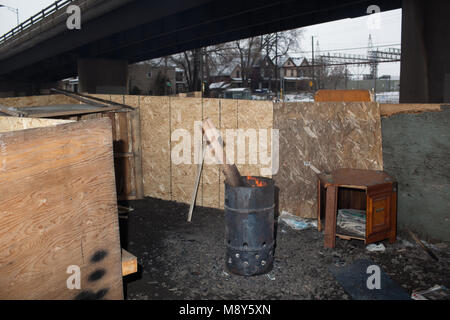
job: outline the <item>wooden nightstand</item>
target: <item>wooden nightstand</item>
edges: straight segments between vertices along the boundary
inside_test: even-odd
[[[348,169],[340,169],[328,174],[322,174],[318,175],[318,227],[321,232],[323,228],[322,222],[325,216],[325,247],[334,248],[336,243],[336,236],[347,240],[354,239],[362,240],[369,244],[387,239],[392,243],[396,240],[397,196],[397,182],[385,172],[379,171]],[[340,209],[350,209],[365,210],[366,214],[366,230],[365,237],[358,236],[341,230],[336,230],[337,211]]]

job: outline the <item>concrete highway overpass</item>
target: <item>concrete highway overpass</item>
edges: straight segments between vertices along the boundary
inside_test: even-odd
[[[450,59],[445,49],[450,45],[441,39],[448,34],[450,24],[446,18],[450,3],[444,0],[377,0],[344,0],[338,1],[324,0],[310,1],[288,0],[230,0],[226,1],[208,0],[170,0],[160,1],[138,0],[78,0],[74,1],[60,0],[57,7],[49,8],[47,14],[42,14],[5,39],[0,38],[0,85],[0,91],[5,91],[6,87],[26,87],[35,90],[43,87],[47,83],[80,74],[80,86],[91,92],[98,92],[123,85],[128,64],[192,49],[239,39],[342,19],[359,17],[367,14],[367,7],[376,4],[384,11],[403,8],[402,100],[413,102],[442,102],[447,94],[447,80],[450,86]],[[66,10],[71,3],[81,6],[82,18],[82,30],[68,30],[66,26],[67,15]],[[410,73],[419,74],[422,79],[412,79]]]

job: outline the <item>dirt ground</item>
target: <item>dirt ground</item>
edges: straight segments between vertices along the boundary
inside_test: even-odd
[[[314,229],[297,231],[282,223],[277,226],[276,250],[273,271],[267,275],[252,277],[243,277],[230,274],[225,270],[224,211],[206,208],[195,208],[192,224],[186,223],[188,205],[148,198],[140,201],[131,201],[126,204],[136,209],[128,215],[128,219],[121,219],[121,238],[122,246],[138,257],[139,273],[124,278],[126,298],[130,300],[225,300],[291,300],[306,299],[347,300],[351,298],[329,272],[328,267],[333,264],[342,265],[348,264],[357,259],[370,259],[409,293],[416,289],[427,289],[435,285],[443,285],[450,289],[450,251],[447,244],[433,244],[432,250],[440,260],[437,262],[432,259],[407,235],[399,233],[398,241],[392,245],[387,241],[382,243],[387,247],[385,252],[369,252],[362,241],[348,241],[337,239],[336,249],[324,249],[323,244],[323,234]]]

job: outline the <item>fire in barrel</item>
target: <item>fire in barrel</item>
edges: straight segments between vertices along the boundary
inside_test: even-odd
[[[222,165],[222,170],[226,178],[225,183],[225,240],[227,248],[226,253],[226,268],[231,272],[238,275],[247,276],[261,275],[269,272],[273,269],[274,253],[274,213],[275,205],[273,180],[259,177],[242,177],[235,165],[230,165],[227,159],[222,138],[211,133],[218,132],[208,117],[203,124],[203,129],[207,142]]]
[[[225,198],[225,219],[226,257],[226,266],[229,271],[237,275],[250,276],[268,273],[272,270],[274,257],[274,185],[272,180],[263,178],[247,177],[247,186],[241,187],[232,187],[226,183]]]

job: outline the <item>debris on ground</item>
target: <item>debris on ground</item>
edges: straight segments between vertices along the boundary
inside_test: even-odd
[[[169,201],[148,198],[129,202],[136,210],[121,225],[122,243],[128,251],[139,257],[139,273],[122,278],[126,287],[126,298],[134,300],[156,299],[163,300],[341,300],[354,299],[333,276],[328,270],[329,266],[345,268],[362,259],[369,259],[405,290],[410,299],[414,289],[426,289],[435,284],[440,284],[450,289],[450,255],[446,254],[448,248],[443,245],[437,253],[440,259],[439,263],[432,263],[419,246],[407,247],[406,251],[400,253],[396,250],[405,249],[401,240],[391,244],[385,240],[386,251],[381,254],[367,251],[363,241],[354,240],[346,241],[337,239],[334,250],[324,249],[324,234],[313,228],[298,232],[282,223],[276,225],[276,240],[273,275],[277,278],[273,282],[266,276],[243,277],[230,274],[226,271],[225,255],[226,251],[224,215],[223,210],[200,207],[196,208],[198,215],[193,223],[187,224],[185,217],[189,205]],[[409,239],[408,234],[399,229],[399,239]],[[364,285],[370,275],[365,273]],[[169,291],[176,287],[178,291]],[[287,233],[281,232],[285,228]]]
[[[386,248],[382,243],[378,244],[371,244],[366,247],[366,249],[370,252],[385,252]]]
[[[274,272],[269,272],[271,273],[267,273],[266,276],[269,280],[274,281],[276,280],[276,278],[274,274],[272,273]]]
[[[435,286],[427,290],[414,292],[412,293],[411,298],[415,300],[450,300],[450,292],[446,287],[438,285]]]
[[[118,208],[119,214],[123,214],[131,212],[135,211],[133,210],[135,209],[131,207],[121,206],[123,205],[118,205]]]
[[[346,209],[340,209],[338,211],[336,224],[342,229],[361,236],[365,237],[366,229],[366,213],[364,210]]]
[[[329,270],[344,289],[346,293],[350,295],[355,300],[410,300],[410,294],[386,273],[373,261],[369,259],[359,259],[348,265],[342,266],[330,266]],[[374,278],[368,277],[368,274],[372,274],[376,269],[380,278],[378,281]]]
[[[317,227],[317,221],[313,219],[306,219],[295,216],[287,212],[283,211],[279,217],[279,219],[292,228],[292,229],[297,230],[304,230]]]
[[[413,232],[409,230],[410,231],[408,231],[411,237],[415,240],[417,244],[419,244],[422,249],[433,259],[438,262],[439,260],[439,258],[426,246],[425,245]]]

